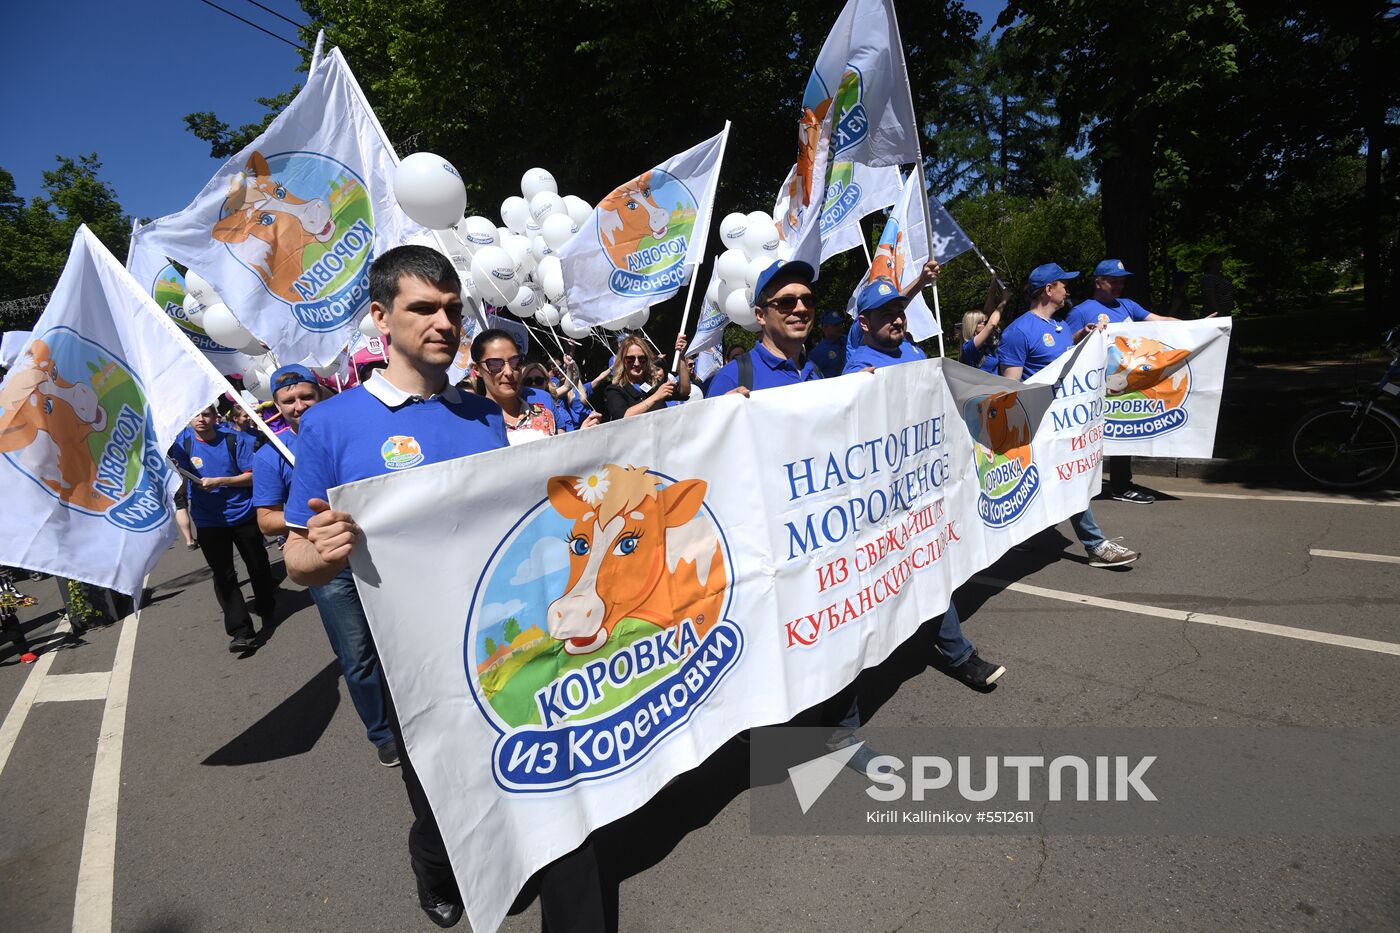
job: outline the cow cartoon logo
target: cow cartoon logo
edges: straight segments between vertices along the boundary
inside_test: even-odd
[[[970,399],[964,404],[963,416],[974,443],[974,458],[979,484],[978,511],[984,523],[990,527],[1002,527],[1016,521],[1038,492],[1041,484],[1038,468],[1032,458],[1030,419],[1015,391],[994,393]]]
[[[243,170],[231,180],[212,237],[224,243],[238,261],[258,276],[269,295],[288,305],[295,319],[308,330],[318,332],[335,331],[361,316],[369,298],[367,272],[375,237],[371,201],[362,179],[341,162],[315,152],[288,152],[265,156],[255,150]]]
[[[196,347],[208,354],[235,354],[238,350],[216,343],[200,326],[190,319],[183,306],[187,294],[183,275],[171,264],[167,264],[158,273],[151,287],[152,297]]]
[[[1188,350],[1173,348],[1155,339],[1120,336],[1114,338],[1107,351],[1104,435],[1108,439],[1131,439],[1155,437],[1174,431],[1187,423],[1189,414],[1185,406],[1191,383]]]
[[[70,510],[101,517],[124,530],[143,532],[161,527],[170,518],[165,493],[169,468],[157,444],[144,389],[132,370],[116,355],[67,327],[55,327],[34,338],[0,391],[0,455]]]
[[[415,466],[423,461],[424,457],[420,445],[413,436],[396,435],[386,439],[381,447],[381,455],[386,467],[391,470],[399,470]]]
[[[681,286],[684,278],[684,263],[696,222],[698,201],[682,181],[666,172],[653,169],[617,188],[599,203],[597,227],[599,241],[614,268],[609,277],[609,289],[621,297],[638,297],[667,292]]]
[[[726,616],[732,601],[732,564],[723,532],[704,500],[708,484],[698,479],[676,480],[644,467],[604,464],[585,474],[551,477],[541,499],[496,548],[476,589],[467,617],[464,661],[475,700],[499,737],[493,752],[493,773],[501,788],[522,793],[555,790],[624,770],[643,758],[702,705],[737,662],[743,648],[743,633]]]

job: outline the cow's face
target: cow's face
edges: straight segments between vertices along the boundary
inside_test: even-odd
[[[1189,356],[1189,350],[1167,348],[1158,341],[1147,338],[1119,338],[1115,341],[1121,354],[1118,368],[1106,378],[1108,393],[1115,394],[1130,391],[1143,391],[1156,385],[1179,370]]]
[[[557,512],[575,521],[568,537],[570,573],[567,589],[547,610],[547,626],[551,636],[564,642],[565,651],[571,654],[589,654],[604,646],[614,626],[649,597],[662,579],[666,558],[666,529],[685,525],[699,512],[707,485],[698,479],[675,483],[648,496],[632,508],[610,513],[606,496],[596,504],[590,503],[579,477],[553,477],[548,484],[549,500]]]
[[[1021,409],[1017,405],[1017,392],[1006,392],[991,395],[976,402],[976,409],[980,424],[980,443],[995,453],[1011,456],[1011,452],[1029,441],[1029,426]]]
[[[272,176],[270,168],[262,155],[256,152],[249,158],[248,171],[233,177],[225,202],[226,216],[216,224],[213,232],[216,240],[234,243],[253,237],[271,242],[295,242],[302,246],[311,240],[326,243],[334,236],[335,226],[331,211],[320,197],[308,200],[298,197]]]
[[[651,173],[647,172],[638,178],[622,186],[606,198],[601,206],[617,215],[617,227],[624,231],[623,242],[633,242],[648,234],[657,241],[665,237],[669,223],[669,214],[656,203],[651,187]]]

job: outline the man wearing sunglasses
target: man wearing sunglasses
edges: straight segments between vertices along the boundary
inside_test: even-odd
[[[736,391],[745,395],[752,391],[801,383],[821,378],[821,373],[805,353],[805,343],[815,317],[815,301],[811,287],[816,274],[810,265],[801,261],[775,262],[761,273],[755,284],[755,314],[762,329],[759,342],[746,354],[728,363],[713,375],[707,394],[710,398]]]
[[[292,580],[307,586],[326,586],[347,568],[350,554],[363,537],[352,516],[329,508],[328,489],[356,480],[506,447],[507,439],[501,408],[493,402],[448,384],[447,373],[459,349],[463,307],[460,279],[448,258],[427,247],[410,245],[388,250],[372,263],[369,271],[370,315],[379,332],[389,338],[388,365],[365,383],[312,408],[301,418],[295,468],[285,514],[290,536],[283,554]],[[446,928],[458,924],[464,909],[437,823],[402,739],[390,690],[384,694],[391,728],[400,751],[401,773],[414,815],[408,843],[421,907],[435,925]],[[546,928],[604,929],[602,895],[595,852],[588,844],[544,868],[539,896]]]

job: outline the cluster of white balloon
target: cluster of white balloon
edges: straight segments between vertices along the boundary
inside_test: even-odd
[[[779,258],[781,242],[777,226],[769,215],[760,210],[747,214],[732,212],[720,222],[720,238],[726,250],[718,256],[706,300],[718,306],[732,322],[752,331],[758,330],[758,324],[753,310],[754,286],[760,274]]]
[[[521,195],[507,197],[500,206],[501,227],[483,215],[463,216],[467,197],[460,177],[450,163],[431,153],[419,152],[402,159],[394,177],[394,196],[412,220],[438,233],[453,258],[468,294],[475,300],[550,327],[558,327],[575,340],[589,334],[589,327],[574,322],[568,311],[563,271],[557,254],[587,220],[593,209],[589,203],[574,195],[560,195],[554,175],[542,168],[532,168],[521,177]],[[611,330],[641,326],[649,315],[644,311],[605,325]],[[367,318],[361,324],[361,331],[371,336],[377,333]]]

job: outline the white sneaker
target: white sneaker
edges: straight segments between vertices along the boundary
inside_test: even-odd
[[[1112,540],[1104,542],[1097,547],[1089,551],[1090,567],[1103,568],[1127,565],[1137,560],[1140,554],[1118,544]]]

